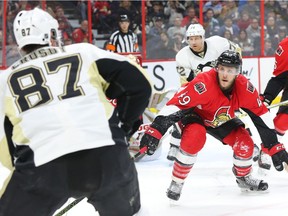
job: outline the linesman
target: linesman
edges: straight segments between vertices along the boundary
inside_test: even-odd
[[[106,50],[113,52],[122,53],[128,53],[139,52],[138,41],[136,34],[132,32],[133,31],[129,29],[130,23],[130,21],[128,15],[124,14],[119,16],[119,23],[118,21],[119,29],[117,30],[111,34],[109,41],[106,46]]]

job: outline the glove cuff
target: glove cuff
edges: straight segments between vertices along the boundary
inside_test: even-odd
[[[149,125],[145,132],[147,134],[159,140],[160,140],[163,135],[156,129],[150,126]]]
[[[267,98],[268,97],[263,94],[260,94],[260,100],[267,106],[271,104],[273,102]]]
[[[283,150],[285,150],[285,148],[283,144],[281,143],[279,143],[275,145],[270,149],[269,150],[269,155],[271,156]]]

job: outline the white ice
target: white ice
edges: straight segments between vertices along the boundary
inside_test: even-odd
[[[288,175],[287,171],[277,172],[273,166],[266,176],[258,175],[258,168],[257,163],[253,164],[253,175],[263,179],[269,183],[269,188],[268,192],[256,193],[245,193],[241,192],[236,183],[235,178],[231,170],[232,166],[232,151],[230,147],[223,145],[208,135],[206,146],[198,155],[197,161],[185,182],[179,202],[171,202],[166,196],[166,191],[171,181],[172,163],[167,160],[166,157],[169,146],[169,135],[163,141],[161,154],[159,159],[153,161],[137,162],[136,165],[138,171],[141,194],[141,201],[142,205],[141,216],[241,216],[284,216],[288,215]],[[94,210],[84,199],[65,214],[67,216],[96,216],[98,215]],[[286,134],[283,141],[287,149],[288,147],[288,135]],[[1,168],[0,183],[3,181],[5,170]],[[73,200],[69,200],[66,205]]]

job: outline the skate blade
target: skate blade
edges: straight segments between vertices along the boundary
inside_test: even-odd
[[[254,190],[251,190],[247,188],[240,188],[241,192],[242,193],[246,195],[254,195],[265,194],[269,193],[269,189],[262,191],[263,190],[258,191]]]
[[[179,200],[175,200],[168,198],[169,200],[169,205],[170,207],[174,207],[179,206]]]

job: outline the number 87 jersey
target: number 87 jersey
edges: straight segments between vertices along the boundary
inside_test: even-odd
[[[17,155],[15,159],[15,167],[23,161],[27,166],[39,166],[65,154],[81,150],[116,144],[117,133],[110,129],[109,121],[112,117],[115,109],[105,98],[115,98],[119,95],[119,91],[115,91],[114,82],[123,82],[117,77],[123,77],[124,71],[141,70],[139,66],[133,65],[125,57],[99,49],[92,45],[83,43],[62,47],[44,47],[36,50],[26,55],[0,74],[0,121],[4,122],[5,117],[12,126],[12,137],[6,137],[7,141],[14,144],[14,150]],[[0,130],[1,141],[0,150],[5,149],[5,127],[2,122]],[[143,74],[138,73],[140,81],[149,83]],[[118,136],[117,142],[125,143],[123,134]],[[125,83],[122,88],[126,88]],[[138,117],[139,113],[134,114]],[[121,116],[121,110],[118,115]]]

